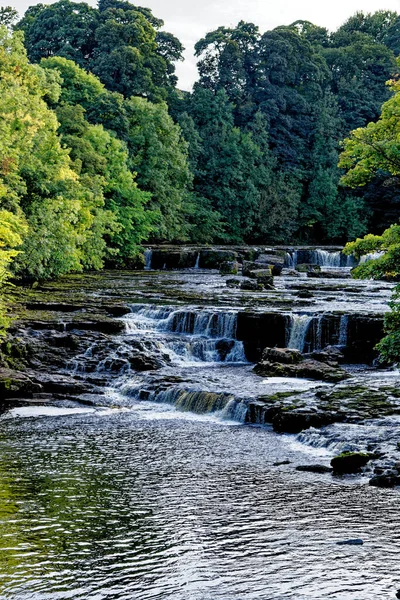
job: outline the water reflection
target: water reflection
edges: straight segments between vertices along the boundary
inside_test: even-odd
[[[365,600],[393,598],[400,582],[397,572],[400,543],[396,532],[400,524],[397,492],[368,488],[363,480],[335,480],[329,475],[314,475],[295,472],[294,464],[329,461],[327,450],[297,448],[284,436],[280,437],[265,429],[221,424],[212,418],[184,416],[170,410],[169,419],[147,417],[144,408],[134,406],[132,410],[6,419],[0,423],[0,534],[1,598],[17,600],[83,598],[93,600],[113,599],[242,600],[329,598]],[[336,540],[358,536],[365,540],[364,546],[336,546]],[[293,463],[274,468],[274,461],[289,459]],[[167,409],[154,406],[154,414]]]

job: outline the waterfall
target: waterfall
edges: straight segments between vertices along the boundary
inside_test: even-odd
[[[325,267],[337,268],[341,266],[341,251],[331,252],[326,250],[318,249],[312,252],[312,263],[320,266]]]
[[[146,249],[144,253],[145,265],[144,269],[147,270],[151,270],[152,257],[153,251],[152,249]]]
[[[289,252],[286,252],[285,257],[285,266],[289,268],[295,268],[297,264],[297,250]]]
[[[300,350],[303,353],[304,349],[307,334],[310,326],[313,320],[313,316],[307,315],[291,314],[290,318],[289,339],[287,343],[288,348]]]
[[[361,256],[359,263],[362,264],[363,264],[372,260],[375,260],[381,258],[385,253],[382,251],[377,251],[375,252],[366,254],[366,255]]]
[[[197,269],[199,269],[200,256],[200,252],[198,252],[194,268]]]
[[[231,311],[227,312],[186,310],[177,309],[169,306],[133,305],[129,314],[124,317],[127,334],[134,336],[145,331],[159,336],[161,332],[165,333],[159,341],[162,346],[160,350],[167,354],[172,362],[179,365],[196,362],[212,362],[243,363],[247,362],[242,341],[236,340],[237,312]]]
[[[171,313],[168,318],[159,322],[158,329],[178,333],[201,335],[211,338],[226,339],[235,339],[236,335],[237,319],[237,312],[211,312],[203,311],[199,312],[178,310]]]
[[[340,319],[339,334],[339,338],[338,345],[344,347],[348,346],[347,345],[348,335],[348,330],[349,316],[347,315],[342,315]]]

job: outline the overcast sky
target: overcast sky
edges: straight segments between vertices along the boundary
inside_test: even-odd
[[[332,30],[339,26],[351,15],[357,11],[371,12],[383,9],[388,9],[400,12],[400,0],[336,0],[327,2],[322,0],[160,0],[131,0],[133,4],[150,7],[155,15],[165,21],[165,29],[176,35],[186,48],[185,55],[186,61],[177,66],[180,89],[189,89],[197,77],[196,62],[193,56],[193,46],[205,33],[223,25],[227,26],[236,25],[238,21],[243,20],[257,24],[263,32],[279,25],[287,25],[299,19],[307,20]],[[37,3],[27,0],[0,0],[0,5],[12,5],[22,14],[28,6]],[[45,5],[49,0],[41,0]],[[95,5],[93,0],[88,3]]]

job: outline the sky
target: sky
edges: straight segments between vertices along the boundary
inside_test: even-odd
[[[185,47],[185,62],[177,64],[177,74],[179,78],[179,88],[189,90],[197,78],[196,60],[193,54],[194,44],[209,31],[213,30],[220,26],[234,26],[241,20],[255,23],[264,32],[280,25],[287,25],[299,19],[306,20],[333,30],[342,24],[346,19],[357,11],[372,12],[384,9],[394,10],[400,13],[400,0],[336,0],[332,1],[314,0],[151,0],[130,0],[134,4],[151,8],[155,16],[164,20],[166,30],[177,36]],[[22,15],[28,6],[37,3],[27,0],[0,0],[0,5],[12,5]],[[89,4],[96,5],[95,0],[89,0]],[[40,0],[46,5],[50,0]]]

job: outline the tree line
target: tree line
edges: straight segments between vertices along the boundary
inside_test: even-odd
[[[372,229],[378,234],[398,217],[399,196],[397,180],[381,165],[362,185],[346,178],[338,164],[341,142],[352,131],[378,122],[382,105],[393,96],[394,90],[385,83],[397,75],[396,57],[400,52],[400,18],[395,12],[357,13],[333,33],[304,20],[263,33],[253,24],[242,21],[234,28],[221,27],[199,40],[195,48],[200,76],[191,93],[178,90],[175,63],[182,59],[183,46],[175,36],[163,30],[163,22],[146,9],[118,0],[100,0],[97,8],[65,0],[53,4],[31,6],[19,22],[12,8],[0,9],[0,267],[5,275],[10,261],[16,274],[42,280],[69,272],[113,266],[138,266],[141,260],[141,244],[145,241],[209,243],[343,243]],[[344,158],[341,167],[350,168]]]

